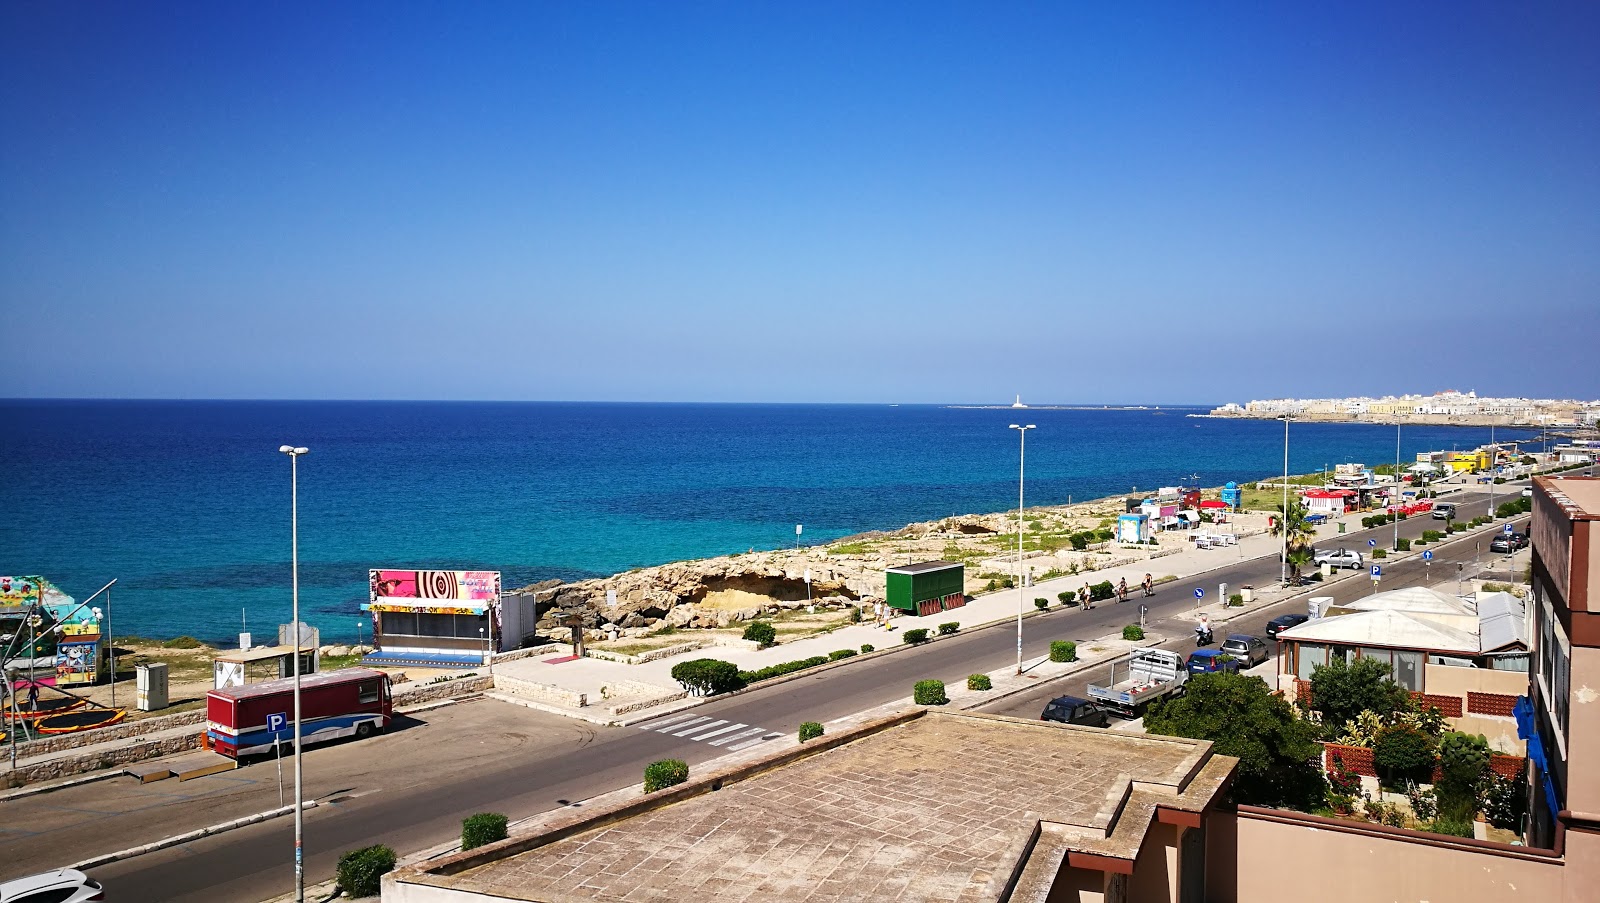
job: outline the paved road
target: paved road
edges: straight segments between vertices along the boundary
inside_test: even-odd
[[[695,765],[726,753],[698,728],[681,737],[676,729],[597,728],[483,699],[419,715],[417,726],[381,738],[310,751],[305,761],[309,793],[334,800],[306,815],[307,883],[330,877],[339,852],[375,842],[413,851],[457,838],[461,818],[477,811],[498,811],[519,819],[638,781],[647,762],[671,755]],[[886,656],[697,707],[692,715],[762,730],[738,741],[792,733],[802,720],[828,721],[907,696],[914,680],[932,677],[955,683],[971,673],[998,669],[1015,657],[1015,633],[999,628],[968,632],[918,651]],[[32,798],[44,805],[109,812],[101,827],[57,813],[48,840],[34,840],[26,870],[20,858],[0,866],[6,875],[66,864],[95,852],[137,844],[277,804],[276,774],[270,765],[257,765],[222,777],[243,783],[152,785],[155,794],[178,790],[177,797],[136,796],[120,787],[104,803],[93,786]],[[123,901],[260,900],[291,889],[292,821],[281,819],[93,870]],[[1199,578],[1166,585],[1149,603],[1152,625],[1187,622],[1197,584],[1215,594],[1217,584],[1267,586],[1276,582],[1280,563],[1273,556],[1238,561]],[[1087,640],[1113,632],[1137,617],[1137,606],[1110,603],[1088,612],[1062,608],[1026,621],[1024,657],[1044,656],[1052,639]],[[1071,691],[1071,680],[1019,698],[1002,709],[1034,718],[1048,696]],[[1421,564],[1396,563],[1384,586],[1398,586],[1420,577]],[[1385,545],[1393,529],[1347,533],[1342,544],[1364,548],[1369,535]],[[1401,523],[1401,535],[1415,537],[1438,522],[1416,517]],[[1461,506],[1487,504],[1488,493],[1474,488],[1453,497]],[[15,818],[8,803],[2,825],[31,822]],[[1498,495],[1509,499],[1518,489],[1502,486]],[[1219,562],[1231,552],[1217,549]]]

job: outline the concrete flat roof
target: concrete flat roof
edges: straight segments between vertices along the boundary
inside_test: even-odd
[[[1577,517],[1587,519],[1600,518],[1600,477],[1567,477],[1540,478],[1553,497]]]
[[[537,900],[759,900],[774,903],[851,899],[930,901],[995,900],[1015,877],[1018,891],[1053,881],[1063,857],[1074,851],[1134,860],[1159,808],[1203,813],[1233,772],[1237,760],[1211,754],[1210,743],[976,714],[914,711],[895,717],[908,720],[833,738],[834,748],[790,750],[675,800],[664,790],[662,805],[614,813],[597,812],[569,830],[550,829],[550,840],[512,837],[503,853],[470,851],[400,876],[398,880],[498,899]]]

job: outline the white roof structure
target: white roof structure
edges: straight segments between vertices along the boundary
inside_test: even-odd
[[[1378,611],[1363,611],[1311,620],[1278,634],[1279,641],[1287,641],[1349,646],[1366,646],[1422,650],[1470,655],[1479,654],[1479,637],[1475,634],[1402,612],[1382,610]]]
[[[1518,645],[1525,649],[1529,646],[1527,630],[1526,603],[1520,598],[1505,591],[1491,594],[1478,596],[1481,652],[1487,653]]]
[[[1471,606],[1456,596],[1426,587],[1413,586],[1375,594],[1334,608],[1346,611],[1397,611],[1423,614],[1471,616],[1475,614]]]

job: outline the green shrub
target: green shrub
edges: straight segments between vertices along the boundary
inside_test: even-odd
[[[336,869],[337,883],[346,896],[353,898],[378,896],[381,888],[381,876],[394,869],[397,861],[396,855],[392,849],[383,845],[375,845],[343,853],[339,860]]]
[[[1436,542],[1442,539],[1443,535],[1439,530],[1428,529],[1423,531],[1422,536],[1422,540],[1429,542]]]
[[[956,634],[960,628],[959,622],[947,622],[937,625],[938,634],[942,636]]]
[[[979,691],[987,691],[992,689],[992,681],[988,674],[973,674],[968,676],[966,682],[968,690]]]
[[[1372,550],[1372,557],[1375,559],[1385,559],[1387,556],[1387,550],[1381,547]]]
[[[814,656],[805,659],[789,661],[769,666],[753,671],[739,671],[738,675],[741,685],[754,683],[824,664],[831,660],[826,656]]]
[[[1411,539],[1403,537],[1396,542],[1396,551],[1403,552],[1411,550]]]
[[[863,615],[861,606],[852,606],[850,614],[850,623],[860,623],[863,619]]]
[[[1423,776],[1435,761],[1434,740],[1425,733],[1409,725],[1399,723],[1381,728],[1373,744],[1373,760],[1378,769],[1391,780]]]
[[[776,629],[770,622],[752,621],[743,632],[743,640],[756,642],[761,649],[774,645],[776,641]]]
[[[1238,607],[1244,605],[1244,599],[1242,594],[1235,593],[1228,596],[1227,604],[1231,607]]]
[[[824,729],[822,724],[814,721],[808,721],[803,723],[799,726],[798,737],[799,741],[803,743],[809,740],[824,736]]]
[[[1076,594],[1070,591],[1064,591],[1057,594],[1057,599],[1062,605],[1067,606],[1075,605],[1077,602]]]
[[[677,759],[667,759],[650,763],[644,770],[644,791],[648,793],[683,783],[688,779],[689,771],[687,763]]]
[[[682,662],[672,667],[670,676],[693,695],[709,695],[739,689],[743,686],[737,666],[732,663],[715,659],[703,658]]]
[[[928,641],[928,630],[920,628],[905,631],[903,635],[903,643],[911,645],[918,645]]]
[[[1060,663],[1076,661],[1076,644],[1072,641],[1050,641],[1050,661]]]
[[[1130,624],[1124,627],[1122,631],[1122,636],[1124,640],[1137,641],[1144,639],[1144,631],[1142,627]]]
[[[1506,830],[1518,830],[1521,826],[1521,820],[1526,810],[1527,797],[1522,780],[1502,777],[1490,772],[1478,787],[1479,804],[1487,820],[1492,826]]]
[[[918,680],[914,685],[913,692],[914,702],[919,705],[943,705],[948,703],[945,684],[938,680],[932,679]]]
[[[170,649],[192,649],[201,647],[205,644],[193,637],[186,635],[182,635],[165,641],[161,643],[162,647]]]
[[[1049,605],[1048,599],[1043,597],[1038,597],[1034,599],[1034,603],[1037,610],[1042,611],[1046,610]]]
[[[1091,538],[1090,534],[1080,532],[1069,535],[1068,540],[1075,551],[1081,551],[1085,550],[1090,542]]]
[[[1115,596],[1115,586],[1111,581],[1106,580],[1099,583],[1093,584],[1090,587],[1091,601],[1098,601],[1110,599]]]
[[[836,661],[857,655],[856,650],[847,648],[833,651],[828,654],[829,661]]]
[[[860,653],[865,654],[870,653],[875,651],[875,646],[872,644],[862,644],[860,647]]]
[[[477,813],[463,820],[461,850],[469,850],[508,838],[508,817],[498,813]]]
[[[1444,818],[1439,818],[1432,823],[1431,828],[1432,832],[1452,836],[1467,838],[1474,837],[1473,821],[1469,819],[1463,820]]]

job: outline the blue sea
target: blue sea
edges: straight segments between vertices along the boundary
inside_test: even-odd
[[[1266,477],[1282,470],[1282,423],[1185,417],[1202,408],[1026,410],[874,405],[149,401],[39,401],[2,401],[0,499],[8,510],[0,535],[0,574],[42,574],[80,600],[114,577],[114,626],[117,635],[230,637],[246,625],[260,637],[288,620],[290,605],[290,461],[276,450],[284,443],[309,447],[299,466],[301,599],[304,619],[321,627],[325,642],[354,642],[370,567],[502,570],[508,588],[547,578],[578,579],[677,560],[793,545],[797,523],[807,544],[959,513],[999,511],[1016,505],[1019,418],[1038,426],[1027,434],[1027,503],[1042,506],[1176,484],[1217,485]],[[1345,461],[1380,463],[1394,460],[1394,427],[1348,424],[1294,424],[1290,441],[1291,471],[1307,472]],[[1488,429],[1408,426],[1402,433],[1402,457],[1429,449],[1475,446],[1489,439]],[[1531,438],[1531,434],[1500,429],[1497,439]]]

